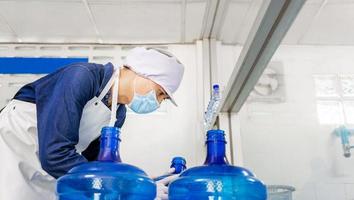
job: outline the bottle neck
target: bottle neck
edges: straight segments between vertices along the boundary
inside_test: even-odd
[[[213,165],[217,164],[218,165],[229,164],[227,159],[226,156],[226,142],[224,141],[207,141],[207,154],[206,159],[204,163],[206,165]]]
[[[119,145],[120,141],[118,131],[118,129],[114,127],[104,127],[102,130],[100,145],[100,151],[98,156],[98,160],[100,161],[109,162],[121,162],[121,159],[119,153]]]

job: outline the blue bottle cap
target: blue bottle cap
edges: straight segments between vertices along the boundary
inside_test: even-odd
[[[213,87],[214,91],[216,89],[219,89],[219,85],[218,84],[214,84]]]
[[[226,144],[225,134],[223,130],[218,129],[216,130],[209,130],[207,133],[207,141],[205,142],[225,142]]]
[[[171,166],[169,167],[173,168],[171,167],[175,168],[175,172],[173,173],[178,174],[180,173],[186,169],[186,160],[182,157],[175,157],[172,159]]]
[[[174,157],[172,160],[172,164],[177,164],[186,165],[186,160],[182,157]]]

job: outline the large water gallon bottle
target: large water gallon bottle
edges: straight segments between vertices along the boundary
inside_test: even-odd
[[[181,174],[179,178],[171,183],[169,187],[169,200],[211,200],[266,200],[267,196],[265,185],[253,175],[254,174],[245,168],[229,165],[225,153],[225,148],[226,144],[224,131],[220,130],[211,130],[207,132],[207,154],[204,166],[195,167],[188,169]]]
[[[182,157],[174,157],[171,162],[170,168],[174,168],[176,170],[172,173],[175,174],[179,174],[184,171],[186,170],[186,160]],[[154,181],[158,181],[169,176],[171,176],[171,174],[166,174],[168,175],[163,175],[158,177],[154,179]]]
[[[119,154],[119,130],[115,127],[103,127],[101,133],[100,153],[99,151],[98,161],[86,163],[73,168],[65,175],[58,179],[57,184],[57,194],[59,200],[137,200],[153,200],[156,195],[156,186],[153,180],[150,179],[144,171],[134,166],[122,163]]]

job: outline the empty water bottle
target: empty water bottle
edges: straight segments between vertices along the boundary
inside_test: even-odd
[[[225,152],[226,141],[225,140],[224,131],[220,130],[210,130],[207,134],[207,154],[204,166],[195,167],[188,169],[181,174],[179,178],[171,183],[169,187],[169,200],[211,200],[209,199],[218,200],[266,200],[267,196],[265,185],[254,176],[252,172],[244,168],[230,165],[228,163]]]
[[[114,200],[122,199],[127,200],[153,200],[156,195],[156,186],[153,180],[149,179],[144,171],[134,166],[122,163],[119,154],[119,130],[115,127],[104,127],[101,132],[101,138],[100,151],[98,159],[100,161],[86,163],[73,168],[68,173],[68,174],[58,179],[57,184],[57,194],[59,200]]]
[[[216,84],[214,86],[213,84],[213,89],[210,100],[208,104],[208,106],[204,116],[204,122],[205,130],[208,130],[212,125],[212,120],[217,113],[217,112],[220,102],[221,97],[220,92],[219,86],[220,85]]]
[[[174,157],[171,162],[170,168],[174,168],[175,169],[173,173],[172,172],[172,176],[174,174],[179,174],[185,170],[186,170],[186,160],[182,157]],[[154,181],[158,181],[169,176],[171,176],[171,174],[166,174],[168,175],[163,175],[158,177],[154,179]]]

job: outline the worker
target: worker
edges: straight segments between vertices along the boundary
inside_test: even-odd
[[[72,168],[83,163],[96,160],[99,149],[99,138],[101,128],[108,125],[111,120],[111,116],[114,116],[114,126],[121,128],[125,120],[126,114],[126,105],[133,111],[140,114],[149,113],[157,110],[163,100],[168,99],[176,105],[172,95],[180,85],[184,71],[184,67],[178,59],[167,51],[151,48],[137,47],[129,51],[120,68],[116,68],[110,63],[104,65],[92,63],[73,63],[22,87],[0,113],[0,156],[2,160],[0,171],[0,199],[15,200],[23,199],[30,200],[42,200],[55,199],[55,191],[56,179],[64,175]],[[157,184],[157,198],[167,199],[167,190],[165,185],[170,181],[171,177]]]

